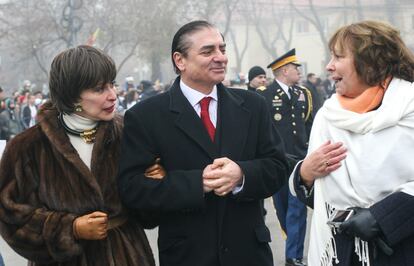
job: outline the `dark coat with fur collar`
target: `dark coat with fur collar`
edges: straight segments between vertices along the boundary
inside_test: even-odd
[[[15,251],[29,260],[32,265],[52,264],[57,265],[130,265],[149,266],[155,264],[151,250],[144,232],[136,219],[130,219],[122,226],[109,230],[107,239],[98,241],[76,240],[73,235],[72,224],[75,218],[95,211],[101,211],[108,214],[109,219],[126,214],[119,200],[115,179],[117,170],[122,125],[120,117],[115,117],[113,121],[100,123],[92,155],[91,170],[83,163],[57,119],[57,111],[48,104],[39,114],[39,124],[27,130],[10,141],[3,155],[0,168],[0,234]]]

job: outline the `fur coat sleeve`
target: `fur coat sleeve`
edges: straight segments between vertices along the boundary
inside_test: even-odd
[[[2,157],[0,171],[0,187],[1,193],[0,200],[0,228],[2,235],[9,244],[21,255],[30,260],[34,260],[45,263],[80,254],[82,249],[81,244],[74,239],[72,229],[73,220],[79,215],[66,210],[53,210],[42,204],[41,199],[42,196],[38,194],[39,184],[38,168],[42,166],[36,164],[37,160],[32,157],[37,155],[28,150],[22,154],[19,150],[21,145],[12,141],[7,147]],[[18,142],[19,138],[15,140]]]
[[[39,112],[39,124],[18,135],[8,143],[0,165],[0,234],[14,250],[37,266],[51,263],[62,266],[77,265],[115,265],[119,266],[136,265],[151,266],[155,265],[151,249],[140,222],[126,211],[120,201],[116,183],[122,122],[121,117],[116,117],[110,122],[100,122],[93,149],[90,169],[83,163],[57,119],[57,111],[52,109]],[[127,222],[108,230],[106,239],[92,241],[75,239],[72,230],[72,225],[75,218],[96,211],[107,212],[109,221],[121,217],[127,217]]]

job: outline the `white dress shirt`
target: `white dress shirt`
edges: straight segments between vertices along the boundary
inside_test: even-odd
[[[191,88],[185,84],[181,79],[180,81],[180,87],[184,95],[190,103],[200,118],[201,116],[201,109],[200,102],[203,98],[207,97],[211,97],[212,99],[210,101],[208,111],[209,109],[209,113],[210,119],[215,128],[216,128],[217,120],[217,104],[218,100],[217,93],[217,88],[216,84],[210,94],[206,95],[196,90]]]

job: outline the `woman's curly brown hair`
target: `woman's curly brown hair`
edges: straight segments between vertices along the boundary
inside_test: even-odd
[[[401,38],[399,31],[387,23],[376,21],[364,21],[341,27],[336,31],[329,41],[329,46],[331,51],[343,53],[347,47],[354,56],[354,62],[357,74],[366,84],[372,86],[380,84],[390,76],[400,78],[412,82],[414,81],[414,55],[405,44]]]

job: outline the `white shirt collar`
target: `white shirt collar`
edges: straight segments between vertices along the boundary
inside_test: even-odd
[[[206,95],[196,90],[191,88],[185,84],[181,79],[180,81],[180,87],[184,95],[188,100],[193,107],[195,107],[199,102],[199,101],[205,97],[210,97],[216,101],[216,103],[218,99],[217,96],[217,87],[218,86],[214,85],[213,89],[210,94]]]
[[[290,97],[289,88],[289,86],[282,82],[276,79],[275,80],[287,95]]]

